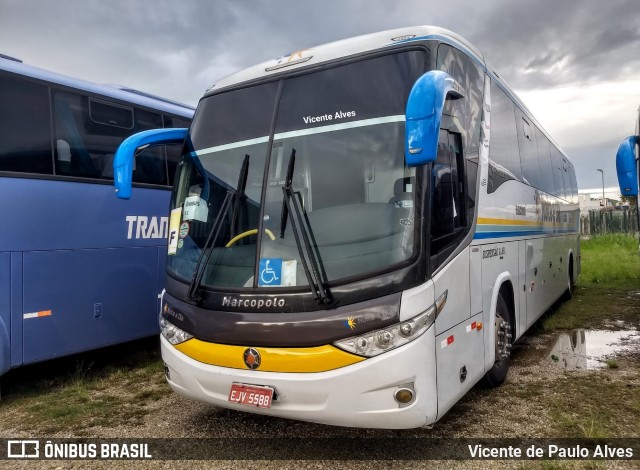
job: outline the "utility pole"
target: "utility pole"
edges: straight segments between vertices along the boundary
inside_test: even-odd
[[[602,178],[602,203],[603,209],[601,209],[603,216],[602,230],[603,234],[606,234],[606,212],[603,211],[606,209],[605,189],[604,182],[604,173],[603,169],[595,169],[600,172],[601,172]]]

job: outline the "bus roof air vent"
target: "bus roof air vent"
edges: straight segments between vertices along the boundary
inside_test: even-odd
[[[409,39],[413,39],[417,36],[415,34],[411,34],[409,35],[405,35],[392,38],[391,37],[391,41],[397,42],[411,40]]]
[[[298,51],[287,54],[280,58],[276,59],[276,64],[272,66],[264,68],[266,72],[277,70],[282,68],[299,64],[304,63],[308,61],[313,58],[313,55],[309,55],[305,56],[303,53],[309,49],[303,49]]]

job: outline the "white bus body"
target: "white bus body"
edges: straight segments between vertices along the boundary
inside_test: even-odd
[[[480,379],[497,386],[505,379],[511,346],[561,295],[569,293],[580,269],[577,190],[572,164],[471,44],[449,31],[432,27],[412,27],[354,38],[300,51],[234,74],[210,88],[198,107],[174,193],[170,224],[181,240],[169,252],[167,284],[163,304],[161,348],[168,382],[178,394],[222,407],[333,425],[376,428],[408,428],[433,425]],[[268,101],[268,131],[204,141],[198,133],[210,120],[224,124],[210,108],[242,108],[244,97],[264,86],[245,102]],[[394,136],[436,115],[437,152],[414,147],[412,136],[388,154],[395,156],[378,157],[387,140],[376,140],[376,135]],[[411,104],[422,106],[423,94],[444,80],[443,104],[414,115]],[[397,89],[408,111],[400,114],[378,82],[389,83],[407,78],[409,89]],[[389,106],[377,114],[356,100],[370,98],[369,91]],[[311,113],[305,104],[320,95],[327,111]],[[342,95],[336,80],[352,77],[360,82]],[[196,202],[208,206],[209,216],[196,216],[185,206]],[[369,243],[403,244],[402,249],[374,247],[381,255],[369,256]],[[321,160],[330,160],[339,154],[342,162],[327,170]],[[386,61],[395,65],[374,74],[369,72]],[[390,210],[392,234],[382,233]],[[257,240],[238,247],[236,240],[251,236]],[[232,170],[216,162],[236,161]],[[350,164],[361,150],[363,163]],[[288,223],[283,221],[281,207],[287,207]],[[193,244],[197,260],[186,256]],[[253,125],[258,112],[248,108]],[[207,221],[204,236],[195,231]],[[256,280],[254,274],[267,274],[269,279]],[[249,169],[239,167],[244,155]],[[376,216],[380,224],[366,225]],[[370,239],[357,230],[368,230]]]

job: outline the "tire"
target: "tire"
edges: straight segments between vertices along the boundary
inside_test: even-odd
[[[567,288],[564,293],[561,300],[566,301],[571,300],[573,291],[573,288],[575,284],[574,282],[573,267],[573,258],[570,258],[568,274],[568,283]]]
[[[495,320],[494,348],[496,349],[496,359],[493,366],[485,375],[482,380],[483,384],[488,387],[493,388],[497,387],[502,384],[505,380],[508,372],[510,360],[510,354],[512,342],[512,330],[511,317],[506,303],[502,295],[499,293],[496,306]],[[497,344],[500,340],[500,325],[503,321],[506,324],[503,328],[505,339],[508,343],[507,350],[507,357],[499,357],[498,351],[502,348]]]

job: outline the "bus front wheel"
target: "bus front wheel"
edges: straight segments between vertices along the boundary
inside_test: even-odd
[[[495,346],[495,361],[493,367],[487,372],[483,378],[484,385],[493,388],[502,384],[506,378],[509,369],[510,355],[512,343],[512,327],[508,307],[501,293],[498,296],[494,321],[495,321],[494,348]]]

